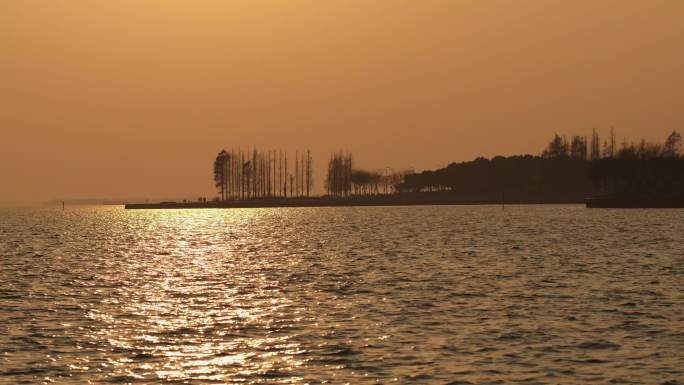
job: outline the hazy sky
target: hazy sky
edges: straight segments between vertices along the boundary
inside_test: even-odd
[[[0,4],[0,202],[89,197],[193,197],[212,194],[211,163],[222,147],[309,148],[315,153],[319,188],[327,154],[340,148],[354,152],[358,165],[369,168],[396,167],[435,168],[481,155],[539,153],[553,132],[588,134],[593,126],[606,133],[613,125],[619,136],[662,140],[672,129],[684,130],[684,0],[497,0],[443,1],[436,0],[186,1],[4,0]]]

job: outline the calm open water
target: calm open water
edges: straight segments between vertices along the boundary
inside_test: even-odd
[[[210,210],[127,211],[117,207],[0,210],[0,383],[180,383],[199,384],[222,383],[333,383],[466,384],[470,383],[569,384],[600,383],[684,384],[684,210],[588,210],[578,206],[510,206],[504,211],[494,206],[436,207],[316,208]]]

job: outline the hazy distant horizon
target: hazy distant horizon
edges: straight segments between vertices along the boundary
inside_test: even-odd
[[[180,1],[144,2],[128,0],[95,4],[80,0],[45,2],[30,1],[4,2],[0,7],[0,38],[4,53],[0,69],[0,204],[100,197],[104,199],[214,197],[211,164],[221,148],[256,146],[261,149],[312,149],[317,193],[321,192],[325,162],[330,153],[341,149],[353,152],[359,168],[432,169],[481,156],[539,154],[554,133],[588,135],[596,127],[605,136],[613,126],[620,142],[623,137],[662,142],[671,130],[684,131],[681,102],[684,98],[684,52],[682,48],[684,2],[673,0],[580,2],[531,0],[487,2],[445,1],[303,2],[205,1],[198,4]]]

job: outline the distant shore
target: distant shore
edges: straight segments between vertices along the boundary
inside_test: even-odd
[[[333,199],[325,197],[295,198],[269,198],[204,202],[170,202],[148,203],[125,203],[125,209],[190,209],[213,208],[266,208],[289,207],[345,207],[368,206],[409,206],[432,205],[478,205],[493,204],[497,205],[520,204],[583,204],[585,200],[562,200],[558,201],[538,200],[527,200],[515,199],[511,200],[493,199],[483,199],[479,200],[465,199],[459,197],[437,196],[418,194],[405,196],[399,195],[360,197],[341,199]]]
[[[597,196],[586,199],[586,208],[684,208],[684,196],[680,195],[672,195],[641,194],[637,195]]]

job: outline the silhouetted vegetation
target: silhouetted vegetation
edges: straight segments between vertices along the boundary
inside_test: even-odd
[[[352,192],[352,154],[350,153],[339,152],[332,155],[328,163],[327,175],[325,185],[326,185],[327,195],[333,198],[341,198],[350,196]]]
[[[302,197],[311,195],[313,187],[313,159],[309,150],[300,154],[298,150],[295,155],[295,171],[294,176],[288,172],[288,156],[286,152],[271,150],[262,153],[253,147],[252,152],[233,149],[229,152],[225,150],[220,151],[214,162],[213,169],[214,182],[219,194],[218,199],[222,201],[282,197]]]
[[[351,153],[347,152],[339,152],[332,155],[328,164],[328,170],[326,178],[326,185],[327,195],[332,198],[366,197],[371,196],[393,194],[399,192],[399,186],[404,182],[404,176],[410,172],[397,172],[388,168],[382,171],[371,171],[355,168],[353,164],[353,157]]]
[[[353,155],[349,152],[339,152],[332,154],[328,162],[325,184],[326,199],[349,199],[364,200],[380,198],[401,200],[416,199],[422,201],[476,203],[499,202],[504,194],[508,202],[581,202],[590,195],[642,194],[684,196],[684,158],[682,154],[682,139],[680,133],[672,132],[663,144],[649,143],[644,140],[636,143],[623,140],[620,148],[616,143],[615,132],[611,128],[609,137],[602,142],[597,131],[593,130],[590,138],[575,135],[569,138],[555,134],[540,155],[498,156],[491,159],[480,157],[471,161],[450,164],[446,167],[435,170],[396,172],[388,168],[381,171],[370,171],[355,167]],[[310,151],[295,152],[294,173],[288,161],[288,154],[281,151],[260,152],[255,148],[250,151],[235,150],[219,152],[214,162],[214,181],[221,201],[266,198],[296,198],[311,197],[313,190],[313,161]]]
[[[574,158],[567,156],[548,157],[540,156],[524,155],[505,157],[499,156],[489,159],[481,157],[469,162],[453,163],[444,168],[432,171],[426,171],[407,175],[404,182],[399,186],[401,192],[444,194],[450,194],[465,202],[499,202],[503,193],[510,202],[569,202],[581,200],[590,186],[585,174],[586,160],[579,158]]]
[[[671,206],[684,204],[684,157],[682,157],[682,138],[678,132],[673,131],[663,144],[655,143],[649,143],[643,140],[638,143],[623,141],[622,146],[613,153],[604,152],[604,156],[591,162],[588,175],[592,182],[594,196],[621,200],[625,205],[642,206]]]
[[[506,157],[498,156],[491,159],[479,158],[469,162],[453,163],[444,168],[406,175],[398,190],[405,193],[420,193],[449,194],[462,202],[493,202],[500,199],[503,193],[509,201],[530,202],[581,202],[591,194],[602,194],[637,193],[663,191],[675,194],[684,192],[684,160],[681,156],[682,138],[678,132],[671,133],[663,145],[650,143],[643,140],[637,144],[624,140],[621,147],[617,148],[614,130],[610,130],[609,138],[601,142],[597,131],[593,130],[591,139],[574,135],[571,140],[556,134],[540,156],[527,155]]]

